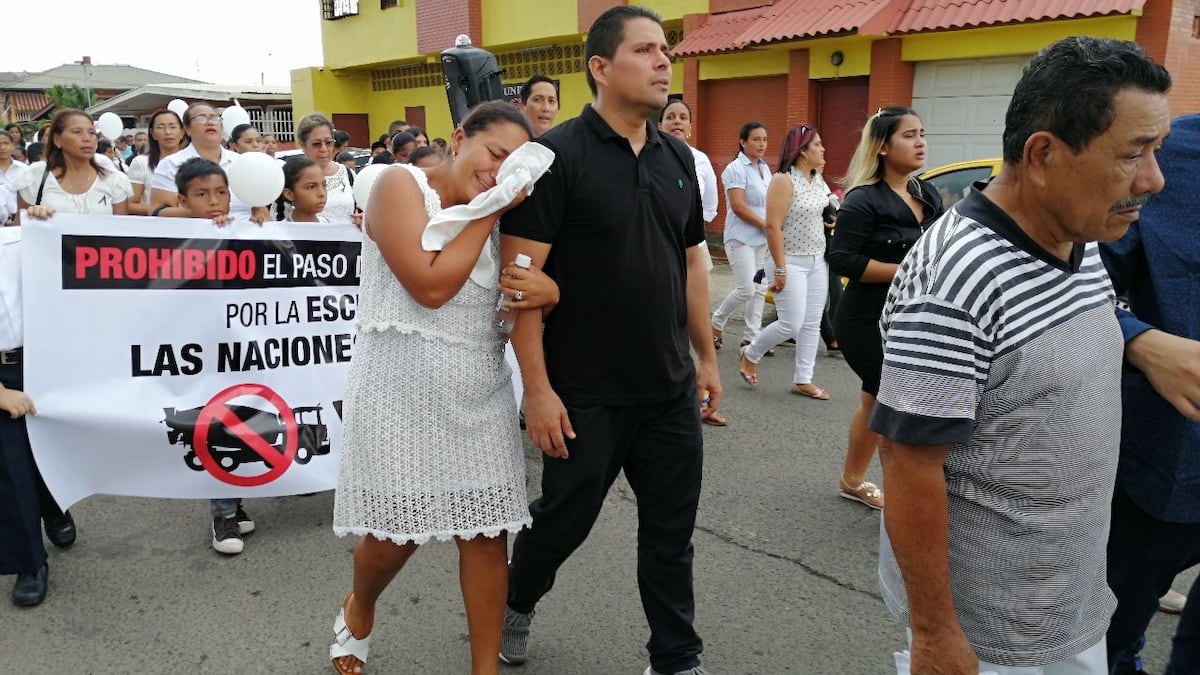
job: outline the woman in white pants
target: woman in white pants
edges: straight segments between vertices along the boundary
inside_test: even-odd
[[[796,341],[795,368],[791,393],[823,401],[829,399],[829,393],[812,382],[821,319],[828,291],[828,277],[824,254],[825,246],[822,213],[830,201],[831,192],[819,172],[825,164],[822,141],[816,129],[804,124],[791,129],[785,138],[778,171],[768,187],[765,225],[769,252],[774,264],[772,289],[779,318],[741,351],[740,375],[750,386],[757,386],[757,364],[766,351],[790,338]]]
[[[761,331],[762,317],[767,284],[754,282],[756,272],[763,268],[767,250],[765,224],[767,187],[771,177],[770,167],[763,159],[767,146],[767,129],[760,122],[749,122],[742,127],[739,136],[740,150],[737,157],[728,164],[722,174],[727,206],[724,234],[725,253],[730,264],[736,284],[714,313],[711,319],[714,345],[718,350],[722,346],[724,329],[732,313],[739,308],[744,308],[744,327],[742,346],[749,344]]]

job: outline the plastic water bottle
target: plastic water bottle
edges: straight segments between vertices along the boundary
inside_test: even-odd
[[[516,315],[518,310],[513,309],[503,304],[510,299],[501,292],[497,301],[493,324],[498,331],[504,334],[510,334],[513,328]],[[514,265],[523,269],[529,269],[531,264],[531,258],[524,254],[518,254],[515,258]]]

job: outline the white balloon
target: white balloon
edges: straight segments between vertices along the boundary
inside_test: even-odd
[[[356,173],[353,191],[353,195],[357,206],[365,212],[368,199],[373,185],[383,171],[387,169],[387,165],[379,164],[371,164],[364,167]]]
[[[252,206],[264,206],[272,204],[281,194],[284,183],[282,168],[275,159],[261,152],[248,152],[238,156],[230,166],[227,172],[230,189],[243,202]]]
[[[105,112],[99,118],[97,122],[99,132],[106,138],[114,141],[121,136],[124,129],[123,122],[117,114],[110,112]]]
[[[184,101],[180,99],[174,99],[167,104],[167,109],[177,114],[181,119],[188,108],[188,104]]]
[[[239,106],[232,106],[224,109],[221,114],[224,138],[230,137],[234,128],[240,125],[250,123],[250,117],[248,112],[243,108]]]

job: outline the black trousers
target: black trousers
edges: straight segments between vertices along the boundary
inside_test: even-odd
[[[12,574],[32,572],[40,568],[46,561],[46,552],[42,536],[41,519],[43,501],[47,501],[57,509],[37,470],[31,451],[24,418],[14,420],[6,413],[0,412],[0,574]],[[23,382],[20,350],[0,353],[0,382],[8,389],[22,389]]]
[[[822,340],[827,348],[838,341],[833,325],[833,318],[836,314],[843,292],[842,277],[830,269],[829,274],[828,300],[823,315],[820,330]]]
[[[532,527],[517,534],[510,569],[508,605],[516,611],[528,614],[552,587],[558,569],[586,538],[619,471],[623,471],[638,501],[637,572],[640,596],[651,633],[647,648],[653,669],[666,674],[698,666],[703,644],[693,627],[694,611],[692,568],[694,554],[692,540],[702,479],[702,438],[695,384],[671,400],[657,404],[605,407],[566,407],[577,438],[568,442],[569,459],[563,460],[543,457],[542,496],[531,504]]]
[[[1107,551],[1108,583],[1119,601],[1107,633],[1107,647],[1110,672],[1116,675],[1135,673],[1134,660],[1139,650],[1139,643],[1157,609],[1159,598],[1167,592],[1178,573],[1200,563],[1200,523],[1182,524],[1158,520],[1140,508],[1118,486],[1114,492],[1110,533]],[[1196,673],[1200,670],[1181,670],[1177,672]],[[1187,606],[1194,614],[1200,607]],[[1189,621],[1194,627],[1197,619],[1193,616]],[[1189,603],[1197,593],[1193,587]]]
[[[1188,600],[1178,625],[1173,641],[1173,646],[1169,663],[1164,675],[1190,675],[1200,672],[1200,576],[1194,582],[1188,594]]]

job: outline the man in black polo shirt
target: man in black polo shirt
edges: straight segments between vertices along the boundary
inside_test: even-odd
[[[703,644],[693,628],[692,535],[700,489],[702,463],[701,408],[716,409],[721,391],[708,322],[707,274],[697,245],[703,241],[702,215],[692,153],[682,142],[658,132],[649,121],[666,103],[672,77],[667,44],[658,16],[642,8],[623,6],[606,11],[590,29],[586,48],[587,78],[596,102],[537,140],[555,151],[556,160],[525,203],[505,215],[501,225],[503,261],[523,252],[555,278],[562,298],[542,324],[541,312],[520,312],[511,336],[526,386],[525,411],[530,438],[545,454],[541,497],[530,506],[534,524],[517,535],[512,561],[501,659],[520,664],[528,658],[528,635],[535,604],[551,587],[558,568],[585,539],[612,483],[622,468],[638,500],[638,584],[650,629],[648,674],[704,673],[698,663]],[[699,356],[695,368],[688,351],[688,338]]]

